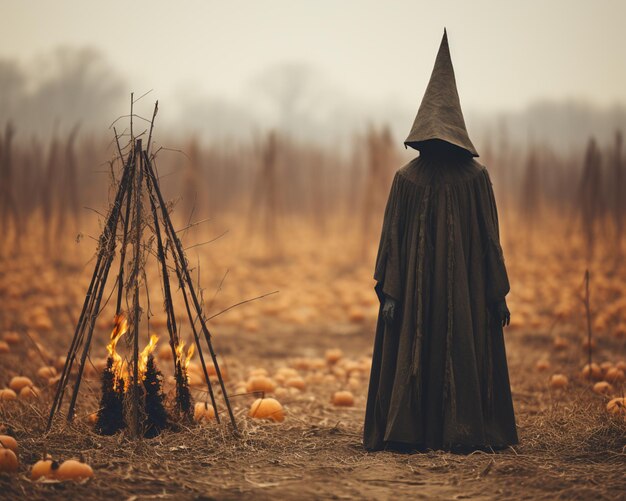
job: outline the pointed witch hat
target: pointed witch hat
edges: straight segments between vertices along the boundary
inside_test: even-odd
[[[446,30],[444,32],[431,77],[412,127],[411,131],[404,144],[418,150],[421,144],[435,139],[442,140],[465,150],[475,157],[479,156],[474,146],[468,136],[457,89],[454,71],[451,60]]]

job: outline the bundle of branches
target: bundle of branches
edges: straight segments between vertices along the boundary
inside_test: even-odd
[[[121,336],[125,336],[130,353],[127,378],[123,387],[125,398],[120,412],[120,400],[115,390],[123,385],[116,384],[116,371],[121,368],[109,362],[102,381],[102,403],[99,415],[98,430],[103,433],[114,433],[124,426],[124,418],[132,436],[155,435],[167,426],[167,414],[164,409],[160,375],[151,356],[139,352],[139,341],[143,311],[140,304],[141,289],[149,290],[145,271],[145,260],[151,255],[156,256],[161,273],[164,309],[167,317],[167,328],[174,361],[174,372],[176,376],[176,408],[182,416],[190,416],[192,407],[192,400],[187,377],[187,365],[194,350],[198,352],[199,360],[213,407],[216,411],[216,422],[220,422],[214,391],[206,367],[201,342],[203,338],[212,362],[233,429],[238,430],[221,373],[201,302],[192,279],[184,249],[170,216],[169,207],[162,195],[152,155],[149,151],[158,102],[155,106],[146,149],[142,145],[142,140],[133,136],[132,122],[134,101],[131,94],[131,121],[129,149],[125,159],[118,142],[118,150],[123,163],[122,174],[117,181],[116,195],[100,237],[95,268],[61,376],[48,421],[48,430],[61,405],[74,363],[78,360],[78,369],[67,415],[68,421],[73,418],[77,398],[97,319],[102,310],[101,305],[109,273],[116,256],[117,244],[121,243],[119,254],[119,270],[116,281],[117,297],[115,314],[116,324],[108,350],[114,355],[115,344]],[[182,295],[194,341],[184,358],[182,352],[183,345],[177,325],[170,276],[173,271],[178,282],[178,293]],[[126,297],[128,324],[122,311],[122,297]],[[153,238],[145,239],[144,230],[152,232]],[[127,261],[127,246],[132,250]],[[125,279],[125,267],[130,271]],[[150,248],[156,242],[156,251]],[[149,362],[140,370],[145,361]]]
[[[107,360],[107,364],[101,376],[101,398],[95,428],[97,432],[103,435],[112,435],[126,426],[123,413],[124,386],[123,381],[118,379],[113,369],[113,360],[109,357]]]

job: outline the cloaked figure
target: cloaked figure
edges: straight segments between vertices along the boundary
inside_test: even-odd
[[[466,450],[477,448],[503,448],[518,442],[511,395],[502,328],[511,321],[505,298],[510,288],[500,243],[497,210],[491,183],[487,170],[473,158],[478,155],[467,133],[461,109],[445,31],[428,87],[405,145],[419,150],[420,155],[396,172],[387,204],[375,270],[376,290],[381,304],[376,334],[364,429],[364,445],[368,450],[397,449],[405,450],[420,449]]]

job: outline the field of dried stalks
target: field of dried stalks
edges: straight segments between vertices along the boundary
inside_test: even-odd
[[[179,431],[167,431],[153,439],[130,440],[124,433],[104,437],[94,432],[90,417],[97,409],[99,397],[99,370],[111,330],[112,310],[107,305],[96,330],[86,382],[81,388],[75,422],[56,421],[50,433],[44,431],[55,383],[53,375],[37,373],[42,366],[61,366],[91,271],[94,243],[86,238],[80,245],[68,244],[62,258],[45,258],[36,241],[23,241],[20,254],[5,254],[0,263],[0,339],[0,388],[8,386],[14,376],[28,376],[37,390],[13,400],[0,400],[0,433],[16,437],[20,464],[16,474],[0,473],[0,496],[4,499],[195,499],[280,498],[391,499],[622,499],[626,490],[626,413],[621,405],[607,412],[607,402],[623,395],[626,334],[626,299],[623,295],[626,270],[600,249],[591,265],[590,302],[594,367],[590,378],[581,374],[588,357],[584,278],[587,265],[581,238],[547,219],[534,233],[532,243],[505,228],[515,227],[515,220],[505,215],[501,223],[512,288],[509,300],[513,323],[505,332],[520,445],[497,453],[477,452],[467,455],[438,452],[403,454],[363,451],[361,437],[371,348],[378,306],[371,277],[374,247],[364,256],[349,222],[336,222],[344,231],[316,229],[294,218],[283,233],[281,260],[270,260],[250,249],[244,231],[234,231],[216,243],[189,251],[189,259],[200,276],[208,317],[237,302],[276,290],[280,293],[231,309],[209,322],[242,435],[236,438],[226,422],[184,423]],[[94,477],[80,482],[31,479],[31,466],[46,454],[59,461],[76,457],[93,467]],[[252,375],[267,374],[274,388],[266,393],[283,404],[284,422],[253,419],[247,416],[256,395],[249,394]],[[152,299],[151,329],[165,342],[166,333],[159,299]],[[167,351],[156,347],[157,363],[165,375],[164,388],[170,398],[172,391]],[[196,402],[207,401],[200,376],[191,361],[191,391]],[[354,405],[338,406],[331,401],[336,391],[351,391]],[[188,245],[206,240],[207,233],[221,234],[221,227],[186,236]],[[244,228],[242,221],[221,221],[224,227]],[[611,385],[596,393],[593,385],[602,379]],[[146,276],[156,284],[157,270],[148,267]],[[556,373],[568,378],[564,386],[551,379]],[[189,337],[189,326],[182,321],[183,338]]]

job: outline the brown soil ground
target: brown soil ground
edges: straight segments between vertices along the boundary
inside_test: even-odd
[[[345,409],[331,405],[332,392],[347,388],[346,376],[307,385],[304,391],[288,390],[281,398],[287,417],[281,424],[247,418],[254,395],[232,397],[241,437],[233,437],[228,424],[190,424],[178,432],[166,432],[154,439],[133,441],[122,433],[108,438],[95,434],[85,418],[97,408],[99,382],[95,375],[81,387],[77,418],[70,426],[60,417],[49,434],[43,433],[53,390],[35,379],[43,391],[39,400],[0,402],[0,426],[19,440],[20,469],[17,475],[0,474],[0,499],[314,499],[626,499],[626,428],[623,418],[609,416],[605,408],[608,397],[596,395],[578,375],[584,356],[580,349],[580,324],[568,325],[570,348],[554,351],[550,316],[533,326],[519,324],[506,331],[509,366],[520,440],[519,446],[495,453],[458,454],[439,452],[404,454],[388,452],[367,453],[362,447],[361,436],[367,388],[367,373],[362,372],[352,384],[356,405]],[[326,275],[302,264],[316,262],[304,255],[301,262],[279,264],[280,274],[257,265],[231,272],[233,284],[255,284],[249,291],[233,290],[232,298],[245,298],[281,287],[284,315],[271,309],[271,297],[234,311],[231,321],[226,313],[214,329],[214,340],[228,374],[228,388],[232,393],[251,367],[264,367],[272,375],[278,367],[291,365],[296,357],[323,357],[328,348],[341,348],[346,359],[359,360],[370,356],[374,330],[375,307],[369,268],[352,273],[348,264],[335,264],[329,257],[324,267],[343,273],[360,295],[340,297],[346,311],[362,298],[363,311],[347,313],[342,321],[323,316],[334,295],[342,295],[341,289],[330,293],[330,302],[323,303]],[[90,268],[59,268],[63,273],[46,276],[46,263],[17,265],[12,260],[0,261],[0,320],[5,330],[13,328],[23,334],[21,341],[0,357],[0,387],[6,386],[14,374],[33,376],[43,363],[26,332],[41,343],[47,363],[65,352]],[[82,482],[30,481],[30,467],[46,451],[58,460],[81,457],[94,468],[95,478]],[[623,359],[624,339],[604,337],[595,353],[597,361]],[[54,327],[17,328],[32,321],[25,312],[45,303]],[[568,374],[571,383],[565,391],[550,390],[548,380],[554,371]],[[100,325],[91,356],[103,356],[109,328]],[[528,301],[513,300],[511,310],[543,311],[531,305],[535,293],[528,292]],[[548,356],[552,368],[541,373],[534,368],[536,360]],[[529,270],[512,270],[519,291]],[[206,265],[202,274],[219,278],[221,274]],[[306,309],[315,302],[319,290],[320,307],[312,313]],[[580,273],[574,270],[570,283],[580,284]],[[196,400],[206,399],[200,388],[193,389]],[[293,288],[278,283],[286,273]],[[160,368],[167,374],[167,362],[159,361]],[[622,296],[620,284],[611,294]],[[216,308],[232,303],[230,298]],[[330,365],[321,372],[331,374]]]
[[[624,499],[626,488],[626,462],[624,429],[608,421],[597,396],[581,385],[564,396],[546,391],[545,374],[534,373],[527,364],[541,353],[540,343],[532,343],[520,332],[508,336],[510,366],[521,444],[499,453],[477,452],[467,455],[438,452],[402,454],[388,452],[368,453],[362,449],[361,437],[366,385],[356,392],[356,406],[340,410],[328,403],[332,388],[319,388],[285,399],[286,420],[279,424],[252,421],[244,417],[251,397],[234,398],[242,438],[232,437],[228,426],[191,426],[180,433],[166,433],[156,439],[134,442],[121,436],[103,437],[92,432],[83,422],[57,428],[45,439],[42,434],[46,407],[43,402],[1,406],[2,422],[11,427],[19,441],[22,466],[18,476],[0,475],[2,499],[278,499],[401,499]],[[83,483],[32,482],[27,468],[41,455],[44,447],[57,458],[82,456],[95,470],[95,477]],[[254,336],[222,341],[227,351],[237,351],[239,358],[271,368],[286,363],[280,352],[299,342],[295,333],[281,333],[273,336]],[[340,336],[328,333],[306,336],[312,341],[306,349],[322,353],[326,347],[342,347],[347,356],[367,355],[371,339],[371,328]]]

